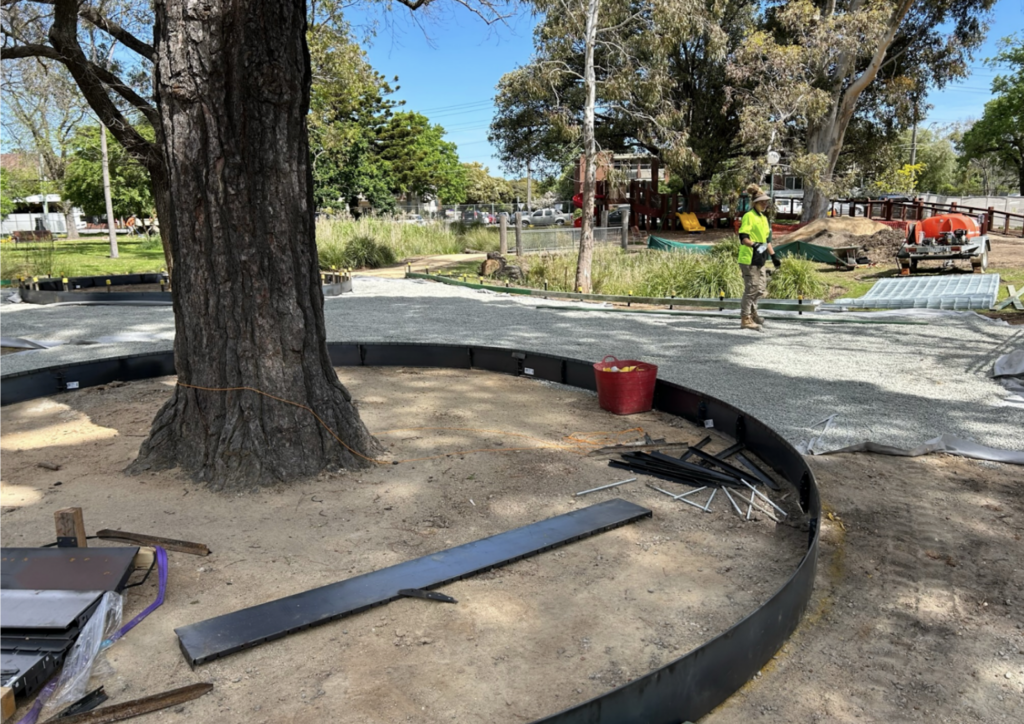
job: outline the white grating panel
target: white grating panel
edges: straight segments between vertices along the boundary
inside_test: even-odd
[[[998,296],[1000,278],[998,274],[965,274],[945,277],[916,277],[883,279],[876,283],[865,296],[857,299],[848,298],[836,300],[836,304],[852,308],[897,309],[906,308],[948,309],[955,310],[987,309],[994,304]]]

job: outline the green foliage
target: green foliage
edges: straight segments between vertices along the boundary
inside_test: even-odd
[[[355,221],[320,220],[317,225],[317,244],[321,269],[360,268],[366,259],[379,261],[388,258],[382,265],[415,257],[461,253],[466,247],[481,251],[496,251],[500,243],[497,230],[480,227],[463,227],[455,223],[448,225],[441,222],[431,222],[424,225],[401,223],[389,217],[362,217]],[[361,250],[370,248],[369,241],[377,248],[382,248],[387,256],[366,254]],[[349,251],[350,245],[357,248]]]
[[[65,198],[89,215],[106,215],[103,191],[100,125],[82,127],[70,142],[72,152],[67,165],[64,183]],[[128,154],[109,132],[107,140],[112,203],[115,217],[126,217],[132,215],[152,216],[155,212],[148,171]],[[137,129],[146,139],[152,141],[155,135],[151,126],[143,125]]]
[[[320,254],[321,264],[325,263],[328,268],[340,269],[345,268],[368,268],[373,269],[392,264],[396,261],[394,252],[390,247],[378,242],[372,236],[356,236],[343,246],[339,247],[327,247]]]
[[[1008,65],[1011,72],[1005,75],[997,75],[992,82],[992,90],[997,96],[986,104],[982,117],[964,134],[961,145],[965,161],[990,159],[999,166],[1017,175],[1020,193],[1024,193],[1024,36],[1012,36],[1003,40],[1003,51],[994,59],[995,63]]]
[[[15,205],[11,189],[12,185],[9,177],[10,175],[7,169],[0,167],[0,218],[4,217],[13,212]]]
[[[742,293],[742,280],[736,260],[723,254],[702,254],[650,251],[627,253],[617,248],[600,247],[595,250],[592,269],[593,291],[600,294],[670,297],[690,297],[717,298],[721,289],[732,298]],[[541,288],[547,280],[550,289],[561,291],[572,291],[575,278],[576,252],[529,255],[522,262],[529,287]]]
[[[472,204],[500,204],[512,202],[516,197],[516,189],[513,183],[507,180],[489,175],[489,169],[478,162],[461,164],[464,170],[466,181],[465,203]]]
[[[311,161],[313,172],[315,202],[318,209],[346,209],[362,195],[376,210],[392,210],[394,205],[391,179],[377,154],[376,141],[396,104],[387,98],[394,90],[366,61],[365,53],[351,36],[349,27],[337,17],[330,22],[311,23],[307,36],[313,75],[307,124],[309,132]]]
[[[502,76],[498,84],[495,99],[495,114],[489,129],[488,139],[497,149],[502,166],[511,173],[548,176],[564,158],[566,151],[563,140],[556,131],[552,116],[555,100],[536,65],[517,69]],[[526,198],[525,189],[521,197]]]
[[[827,11],[815,0],[783,0],[766,4],[764,22],[741,43],[730,59],[729,75],[736,95],[742,99],[741,138],[754,149],[785,148],[791,152],[790,165],[804,167],[804,217],[823,212],[822,195],[841,192],[862,169],[859,165],[871,154],[848,148],[843,164],[839,165],[847,131],[852,127],[851,141],[859,140],[872,150],[876,138],[891,139],[893,133],[908,127],[923,110],[926,90],[965,77],[972,54],[984,41],[985,21],[996,0],[935,0],[931,2],[897,3],[873,2],[831,3]]]
[[[828,286],[820,272],[818,272],[815,263],[805,258],[789,256],[782,259],[782,266],[773,272],[767,288],[769,298],[790,299],[797,299],[801,294],[805,298],[823,298],[828,290]]]
[[[415,112],[401,112],[393,115],[382,129],[379,140],[381,147],[380,154],[395,193],[417,197],[428,195],[434,196],[444,203],[462,203],[466,194],[466,172],[460,164],[455,144],[443,140],[445,130],[439,125],[432,125],[427,117]]]

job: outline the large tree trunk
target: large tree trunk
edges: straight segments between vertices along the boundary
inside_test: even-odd
[[[313,220],[312,183],[305,118],[309,103],[310,67],[305,38],[305,7],[302,1],[254,0],[250,2],[169,0],[156,4],[156,85],[167,166],[170,207],[174,257],[175,361],[179,384],[156,418],[132,470],[178,466],[215,488],[248,487],[313,475],[328,467],[364,467],[380,448],[363,425],[328,357]]]
[[[593,224],[596,182],[597,152],[595,134],[595,119],[596,85],[594,58],[598,18],[599,0],[588,0],[585,36],[585,61],[584,78],[586,94],[586,102],[584,110],[583,133],[585,160],[585,171],[582,195],[581,239],[575,280],[576,292],[592,293],[592,263],[594,248]]]

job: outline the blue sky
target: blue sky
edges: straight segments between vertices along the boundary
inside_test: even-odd
[[[437,3],[442,8],[414,14],[399,6],[386,16],[389,24],[379,28],[375,40],[367,47],[368,59],[375,68],[389,78],[398,74],[400,89],[394,98],[406,101],[406,108],[422,113],[446,129],[448,140],[456,142],[462,162],[482,162],[495,175],[502,175],[502,170],[486,137],[493,110],[494,87],[503,74],[529,61],[532,51],[532,31],[536,20],[526,12],[509,20],[506,26],[487,26],[478,18],[464,10]],[[997,71],[985,66],[984,59],[997,53],[999,39],[1015,32],[1024,32],[1024,0],[999,0],[994,9],[994,22],[986,40],[971,67],[972,75],[965,80],[929,95],[928,102],[933,106],[923,126],[943,126],[980,117],[985,103],[991,99],[990,84]],[[364,11],[351,10],[347,18],[358,28],[366,22]]]

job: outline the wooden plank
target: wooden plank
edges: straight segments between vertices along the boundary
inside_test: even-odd
[[[200,697],[213,689],[213,685],[208,683],[199,683],[142,698],[125,702],[60,719],[61,724],[107,724],[132,718],[163,709],[182,704]]]
[[[149,570],[153,565],[155,561],[155,548],[151,547],[140,547],[132,563],[133,568],[137,570]]]
[[[74,544],[60,547],[87,547],[87,543],[82,509],[78,507],[57,510],[54,514],[58,542],[62,539],[74,539]]]
[[[143,534],[107,529],[96,532],[96,538],[127,541],[138,545],[159,546],[167,550],[201,556],[210,555],[210,549],[204,544]]]
[[[16,709],[15,699],[13,691],[10,687],[2,687],[2,697],[0,697],[0,722],[6,722],[14,713]]]

